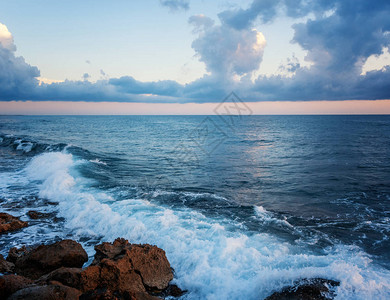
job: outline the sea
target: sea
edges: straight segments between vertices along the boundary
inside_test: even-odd
[[[53,242],[67,237],[80,242],[93,260],[95,244],[123,237],[134,243],[148,243],[164,249],[175,273],[174,283],[188,291],[181,299],[262,299],[302,278],[325,278],[339,281],[336,299],[390,299],[390,116],[383,115],[249,116],[214,115],[210,116],[0,116],[0,211],[19,216],[31,225],[19,231],[0,235],[0,253],[6,256],[11,247]],[[47,218],[32,220],[25,214],[32,209],[47,214]]]

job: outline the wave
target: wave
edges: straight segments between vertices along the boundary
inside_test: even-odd
[[[91,179],[81,176],[80,169],[96,162],[78,158],[64,149],[63,151],[41,153],[33,158],[20,174],[31,183],[37,184],[40,198],[56,202],[59,216],[64,218],[65,231],[81,241],[87,236],[111,241],[118,237],[123,237],[134,243],[148,243],[157,245],[165,250],[175,272],[175,282],[188,291],[184,299],[261,299],[300,278],[323,277],[341,281],[341,285],[337,288],[337,299],[386,299],[390,297],[390,272],[374,264],[369,256],[358,247],[339,244],[325,249],[322,255],[306,251],[301,247],[287,242],[271,234],[244,230],[240,223],[222,216],[212,218],[189,207],[172,207],[140,197],[126,198],[119,201],[114,194],[95,188]],[[253,207],[253,217],[266,222],[280,222],[284,226],[293,226],[285,220],[280,220],[262,207]],[[93,245],[85,245],[89,254],[93,253]],[[186,195],[196,203],[195,195]]]
[[[62,151],[66,147],[70,145],[64,143],[54,144],[41,143],[33,140],[27,137],[16,136],[9,134],[0,134],[0,146],[4,147],[8,147],[17,152],[21,154],[34,155],[48,151]]]

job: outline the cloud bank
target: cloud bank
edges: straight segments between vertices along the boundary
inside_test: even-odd
[[[329,100],[390,99],[390,66],[362,74],[362,68],[367,59],[374,55],[380,55],[390,44],[390,2],[386,0],[369,1],[365,0],[254,0],[249,7],[224,11],[219,14],[220,22],[215,21],[203,15],[189,17],[195,36],[192,46],[199,60],[205,64],[207,72],[203,77],[184,85],[168,80],[152,82],[141,82],[130,76],[109,79],[104,75],[102,80],[93,83],[89,82],[87,74],[79,81],[69,81],[47,84],[38,82],[39,72],[38,68],[31,66],[22,58],[15,55],[16,48],[12,36],[5,25],[0,24],[0,100],[50,100],[83,101],[166,102],[218,102],[233,89],[244,101],[281,100]],[[298,45],[307,52],[305,60],[311,63],[309,67],[305,67],[294,57],[289,59],[282,69],[288,76],[275,75],[254,77],[254,73],[260,68],[266,46],[266,37],[253,27],[257,24],[271,23],[277,18],[285,15],[302,20],[293,25],[294,36],[291,42]],[[188,1],[160,1],[173,10],[188,9],[189,5]]]

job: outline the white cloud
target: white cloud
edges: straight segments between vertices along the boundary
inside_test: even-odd
[[[15,46],[12,34],[10,33],[6,25],[0,23],[0,42],[4,48],[5,48],[11,51],[16,51],[16,46]]]
[[[192,47],[198,54],[200,61],[204,62],[208,71],[215,75],[227,78],[234,78],[238,76],[243,76],[248,75],[259,68],[263,55],[264,49],[266,45],[266,40],[263,34],[255,29],[250,29],[238,30],[226,25],[213,25],[212,19],[202,16],[194,16],[189,19],[190,24],[194,25],[196,30],[199,34],[198,38],[192,43]]]
[[[362,67],[362,71],[361,75],[366,75],[367,72],[371,71],[380,70],[384,70],[386,66],[390,65],[390,57],[389,48],[383,48],[382,54],[378,55],[373,55],[369,56]]]

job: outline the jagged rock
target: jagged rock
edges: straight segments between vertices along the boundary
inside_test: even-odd
[[[326,279],[318,278],[312,279],[305,279],[298,281],[292,286],[286,287],[282,291],[273,293],[273,294],[264,300],[325,300],[334,299],[335,295],[333,288],[339,285],[340,283],[336,281]]]
[[[167,288],[169,283],[173,278],[173,272],[167,259],[165,253],[165,251],[157,247],[146,244],[144,245],[140,245],[130,244],[126,239],[117,239],[112,243],[105,243],[95,246],[96,253],[93,265],[102,264],[105,259],[109,259],[116,262],[127,265],[137,273],[140,275],[143,283],[147,289],[158,290],[162,290]]]
[[[39,284],[48,284],[51,282],[58,282],[64,285],[75,288],[80,289],[81,285],[82,285],[81,274],[84,271],[80,268],[72,268],[62,267],[60,268],[55,270],[49,273],[44,275],[37,280],[36,282]]]
[[[20,247],[22,248],[18,248],[14,247],[9,250],[8,256],[6,260],[10,262],[14,263],[20,258],[25,255],[32,250],[28,248],[25,246]]]
[[[153,295],[161,297],[165,299],[165,298],[170,296],[175,297],[180,297],[186,293],[187,291],[180,289],[177,285],[173,284],[169,284],[169,285],[166,289],[161,292],[155,294]]]
[[[21,276],[15,275],[5,275],[0,277],[0,299],[7,299],[9,296],[17,291],[26,287],[29,285],[33,284],[33,281],[27,278]]]
[[[46,213],[42,213],[37,211],[31,210],[32,211],[28,211],[27,214],[31,219],[39,219],[46,218],[50,216],[50,214]]]
[[[13,216],[6,213],[0,213],[0,233],[5,233],[5,232],[17,230],[28,226],[28,223],[20,220],[19,218]]]
[[[100,284],[100,280],[101,266],[90,266],[86,269],[76,268],[70,268],[62,267],[53,271],[48,274],[44,275],[37,280],[37,283],[42,284],[48,284],[54,281],[58,282],[64,285],[78,289],[83,292],[85,292],[97,289]]]
[[[80,269],[87,259],[87,255],[81,245],[71,240],[64,240],[51,245],[44,245],[30,249],[24,247],[20,249],[12,248],[7,259],[15,263],[15,269],[17,273],[36,280],[32,286],[21,286],[22,289],[12,294],[11,299],[72,299],[77,296],[81,299],[118,299],[151,300],[162,299],[157,297],[180,296],[184,293],[177,286],[168,284],[173,278],[173,272],[163,250],[155,246],[130,244],[126,239],[118,239],[111,243],[103,243],[95,247],[96,253],[93,264],[84,269]]]
[[[13,263],[8,261],[4,259],[3,255],[0,254],[0,273],[13,273],[15,267]]]
[[[112,292],[107,289],[107,287],[103,287],[105,288],[98,288],[87,292],[81,295],[79,299],[82,300],[114,300],[121,299],[116,296],[113,295]]]
[[[42,245],[17,257],[15,263],[15,271],[19,274],[33,279],[37,279],[41,276],[61,267],[81,267],[88,259],[87,254],[80,244],[71,240],[63,240],[50,245]]]
[[[77,300],[81,294],[80,291],[73,288],[61,285],[46,285],[44,286],[33,286],[22,289],[11,295],[8,300],[65,300]]]

